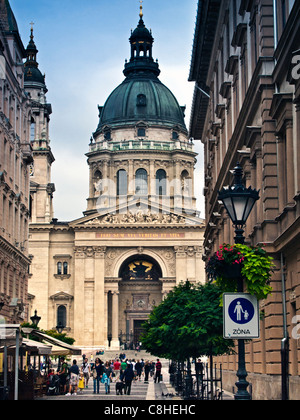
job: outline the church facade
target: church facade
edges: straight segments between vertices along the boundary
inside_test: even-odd
[[[205,275],[202,257],[203,236],[205,228],[204,222],[198,215],[194,193],[194,172],[196,156],[184,122],[184,108],[180,106],[172,93],[159,79],[160,70],[152,55],[153,39],[152,34],[145,26],[141,7],[139,24],[130,36],[131,58],[126,62],[124,71],[125,79],[111,94],[103,107],[99,107],[99,124],[91,139],[87,155],[90,174],[87,208],[79,219],[69,222],[61,222],[54,218],[52,202],[55,187],[51,182],[51,166],[54,160],[50,146],[48,127],[51,108],[46,101],[44,95],[39,95],[35,125],[36,129],[33,150],[34,160],[31,181],[32,214],[30,228],[29,248],[32,260],[29,282],[30,314],[36,310],[41,317],[40,328],[51,329],[60,325],[67,334],[75,338],[77,346],[85,348],[104,348],[119,349],[121,343],[133,345],[139,342],[143,323],[148,317],[153,307],[159,304],[174,286],[183,281],[204,282]],[[37,86],[32,84],[32,88],[36,92]]]

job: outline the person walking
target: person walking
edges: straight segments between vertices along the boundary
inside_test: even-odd
[[[85,358],[83,363],[81,367],[85,380],[85,387],[88,388],[88,384],[90,376],[90,366],[88,362],[88,358]]]
[[[115,376],[115,381],[118,382],[120,376],[121,364],[119,360],[120,359],[116,359],[116,360],[113,365],[113,368]]]
[[[76,360],[73,360],[73,364],[69,370],[70,379],[69,380],[69,392],[65,395],[70,396],[72,393],[72,388],[74,388],[74,395],[77,395],[77,391],[79,374],[79,368]]]
[[[162,364],[161,363],[158,358],[157,361],[157,362],[155,366],[156,371],[155,375],[155,379],[154,382],[156,383],[157,379],[159,384],[160,383],[161,377]]]
[[[141,381],[141,377],[143,368],[141,363],[140,360],[138,360],[135,366],[135,367],[137,378],[140,382]]]
[[[125,369],[126,371],[127,366],[127,362],[123,359],[122,363],[121,364],[121,374],[124,373]]]
[[[103,372],[106,376],[104,383],[105,383],[106,394],[110,393],[110,384],[112,380],[112,376],[113,370],[109,362],[107,361],[105,364]]]
[[[61,357],[60,362],[60,369],[58,373],[59,378],[60,380],[60,384],[63,388],[63,393],[66,394],[67,390],[67,383],[68,369],[68,365],[65,361],[65,357]]]
[[[147,383],[148,383],[148,381],[150,370],[151,369],[150,362],[148,361],[146,361],[144,368],[145,377],[144,382]]]
[[[100,382],[102,378],[104,370],[102,360],[101,362],[100,358],[96,358],[95,363],[93,367],[93,376],[94,394],[99,394],[100,392]]]
[[[121,378],[121,380],[125,382],[125,394],[130,395],[131,391],[131,387],[132,381],[134,377],[134,372],[131,365],[129,364],[127,364],[126,370],[122,373]]]

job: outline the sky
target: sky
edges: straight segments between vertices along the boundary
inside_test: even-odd
[[[86,153],[88,152],[90,139],[98,124],[98,105],[103,106],[110,93],[124,80],[123,72],[125,60],[130,58],[130,48],[129,39],[131,29],[135,29],[139,20],[140,4],[138,0],[9,0],[17,21],[19,30],[25,49],[29,41],[31,22],[34,22],[34,40],[39,51],[37,58],[41,72],[46,75],[47,95],[47,102],[51,103],[53,112],[51,116],[50,127],[51,148],[56,160],[52,166],[52,181],[56,187],[54,195],[54,217],[64,221],[70,221],[82,217],[82,212],[86,210],[89,187],[89,177]],[[144,21],[147,28],[151,28],[154,39],[153,57],[158,59],[161,72],[160,79],[175,95],[180,105],[186,105],[186,124],[188,129],[193,95],[194,83],[188,81],[191,59],[198,0],[143,0]],[[197,142],[194,149],[199,153],[195,174],[195,194],[198,203],[197,207],[204,219],[203,174],[203,150],[201,142]]]

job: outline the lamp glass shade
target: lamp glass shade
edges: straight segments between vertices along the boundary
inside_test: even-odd
[[[233,193],[234,194],[228,194],[227,197],[223,197],[222,200],[231,219],[234,224],[238,224],[243,225],[245,224],[254,205],[256,201],[256,198],[250,195],[245,194],[241,194],[241,195]]]

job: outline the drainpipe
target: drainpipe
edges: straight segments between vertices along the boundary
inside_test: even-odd
[[[282,400],[289,400],[289,340],[287,328],[287,321],[286,300],[285,277],[283,257],[283,253],[281,253],[281,264],[282,286],[282,295],[283,317],[283,338],[281,342],[281,372],[282,382],[281,386],[282,390]]]

